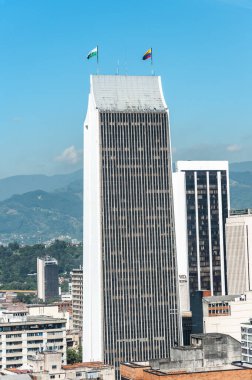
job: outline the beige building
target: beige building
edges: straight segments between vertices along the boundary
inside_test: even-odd
[[[245,210],[237,210],[232,212],[230,216],[226,221],[226,249],[227,271],[227,282],[228,294],[240,294],[246,291],[252,290],[252,209],[247,209]]]
[[[81,267],[78,269],[73,269],[72,274],[72,298],[73,320],[73,329],[77,329],[78,331],[82,331],[83,321],[83,270]]]
[[[37,305],[27,305],[27,307],[29,315],[33,316],[44,315],[49,316],[55,318],[61,318],[66,319],[66,330],[71,330],[73,327],[72,321],[72,317],[71,313],[67,310],[63,310],[59,311],[59,307],[58,304],[51,304],[47,305],[39,304]]]
[[[49,380],[50,379],[65,379],[65,372],[62,368],[62,357],[60,352],[45,351],[43,352],[28,356],[27,364],[27,368],[32,372],[32,378],[35,374],[37,379]]]
[[[112,366],[103,364],[102,362],[96,362],[78,363],[70,365],[62,365],[61,354],[60,352],[45,351],[40,353],[34,354],[28,357],[27,365],[22,369],[7,369],[3,371],[5,374],[28,373],[33,380],[49,380],[53,379],[58,380],[81,380],[85,379],[102,380],[115,380],[115,372]]]
[[[252,292],[246,292],[245,294],[239,295],[234,295],[206,297],[202,298],[203,306],[203,329],[204,333],[221,333],[228,334],[240,342],[241,340],[241,323],[246,323],[252,316]]]

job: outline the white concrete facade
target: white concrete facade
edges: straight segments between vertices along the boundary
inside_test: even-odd
[[[237,215],[231,215],[226,221],[226,244],[227,266],[227,276],[228,294],[237,294],[252,290],[252,214],[248,213],[247,214]]]
[[[83,178],[84,198],[84,234],[83,239],[84,245],[83,268],[83,296],[85,308],[85,312],[83,315],[83,361],[89,361],[96,360],[104,362],[103,347],[103,312],[102,308],[103,302],[102,291],[103,293],[102,278],[101,235],[101,182],[100,159],[99,118],[99,113],[95,102],[92,83],[91,83],[88,104],[88,110],[84,124],[84,174]]]
[[[188,265],[187,221],[186,200],[185,177],[185,173],[181,172],[177,172],[172,174],[173,184],[174,214],[175,218],[175,225],[176,243],[177,257],[179,288],[180,309],[182,313],[190,310],[189,280]]]
[[[220,301],[219,297],[209,297],[203,298],[203,323],[204,333],[220,333],[227,334],[239,341],[241,341],[241,323],[246,323],[252,316],[252,292],[247,292],[243,295],[232,296],[226,296],[226,300],[224,295]],[[213,308],[220,313],[215,316],[209,313],[209,309]],[[228,314],[222,314],[223,304],[226,304],[225,308],[228,309]],[[231,301],[230,297],[232,297]]]

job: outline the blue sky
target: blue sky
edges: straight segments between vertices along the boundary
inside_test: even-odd
[[[150,62],[141,60],[142,55],[149,47],[153,47],[155,73],[162,76],[164,92],[170,111],[173,159],[227,159],[232,162],[252,159],[252,0],[137,0],[118,1],[50,0],[0,0],[0,174],[0,178],[12,175],[37,173],[50,174],[70,172],[81,167],[82,153],[82,126],[86,111],[89,85],[89,75],[96,72],[95,60],[86,61],[86,54],[98,44],[100,48],[100,74],[116,74],[118,59],[120,74],[147,75],[151,73]]]

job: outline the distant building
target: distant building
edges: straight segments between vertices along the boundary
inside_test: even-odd
[[[226,267],[225,244],[225,221],[229,214],[229,186],[228,161],[178,161],[176,164],[176,173],[174,173],[174,193],[177,192],[177,201],[174,208],[179,207],[179,211],[175,213],[175,220],[177,239],[178,263],[181,260],[183,268],[179,269],[184,279],[187,280],[187,269],[184,263],[188,263],[189,271],[189,286],[190,294],[199,290],[210,290],[212,295],[224,295],[226,291]],[[179,285],[184,298],[187,290],[182,288],[183,283]]]
[[[19,311],[17,310],[12,312],[2,310],[0,314],[0,339],[1,343],[0,360],[0,369],[18,367],[27,364],[28,356],[42,350],[57,350],[60,352],[62,363],[66,364],[66,320],[42,315],[38,316],[29,316],[27,311]]]
[[[230,216],[226,221],[226,246],[227,268],[227,282],[228,294],[240,294],[246,291],[252,290],[252,209],[247,209],[243,210],[232,210]]]
[[[73,329],[77,329],[78,331],[82,331],[83,323],[83,270],[84,269],[81,268],[77,269],[73,269],[71,275],[72,273],[72,287],[71,285],[72,293],[72,301],[73,321]]]
[[[56,259],[47,256],[43,258],[37,258],[37,282],[38,298],[44,301],[52,300],[53,299],[57,299],[59,296],[58,272],[58,263]]]
[[[241,339],[242,357],[242,361],[246,363],[250,363],[252,367],[252,318],[250,318],[248,322],[244,323],[241,324]]]

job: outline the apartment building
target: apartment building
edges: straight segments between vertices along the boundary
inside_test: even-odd
[[[249,321],[241,324],[241,339],[242,357],[242,361],[246,363],[250,363],[252,366],[252,320],[250,317]]]
[[[73,269],[72,274],[72,301],[73,323],[73,329],[78,329],[76,330],[82,331],[83,319],[83,270],[84,269],[81,268],[77,269]]]
[[[1,311],[0,316],[0,369],[8,368],[19,367],[27,363],[28,356],[36,352],[45,350],[58,351],[61,353],[62,363],[66,364],[66,320],[61,318],[55,318],[47,316],[29,316],[27,311],[14,312],[6,311]]]

